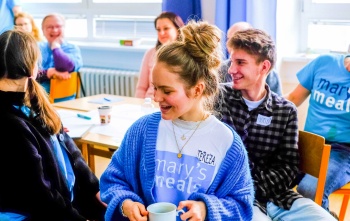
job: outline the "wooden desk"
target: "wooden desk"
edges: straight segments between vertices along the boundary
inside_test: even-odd
[[[107,158],[111,158],[114,151],[119,147],[120,143],[113,139],[112,137],[100,134],[89,132],[87,132],[83,137],[79,139],[74,140],[81,149],[83,157],[87,162],[92,171],[95,172],[95,164],[94,155],[99,156]],[[137,98],[105,94],[96,95],[57,103],[53,105],[58,109],[69,109],[77,111],[87,111],[96,110],[99,106],[106,105],[110,105],[115,106],[125,104],[134,104],[141,105],[144,101],[144,99]],[[115,102],[111,102],[106,104],[102,104],[90,103],[89,101],[95,100],[100,98],[121,98],[122,100]],[[156,108],[158,107],[158,103],[153,102]]]
[[[71,109],[81,111],[89,111],[97,109],[99,106],[108,105],[132,104],[139,104],[141,105],[144,101],[144,99],[137,98],[131,97],[121,96],[105,94],[98,94],[100,95],[95,95],[82,98],[78,98],[78,99],[61,102],[55,103],[53,105],[58,108]],[[118,98],[122,99],[122,100],[115,102],[107,102],[103,104],[91,103],[91,101],[101,98]],[[158,104],[154,102],[153,101],[153,105],[158,106]]]
[[[114,152],[119,146],[119,144],[110,137],[105,135],[88,132],[87,134],[78,141],[81,145],[81,147],[82,153],[89,166],[94,173],[95,171],[95,160],[94,156],[98,156],[107,158],[111,158]]]

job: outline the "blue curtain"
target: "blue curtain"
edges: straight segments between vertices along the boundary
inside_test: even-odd
[[[226,35],[227,31],[231,25],[237,22],[242,21],[249,22],[253,27],[261,29],[265,31],[276,41],[276,14],[277,0],[216,0],[215,24],[225,33],[225,37],[223,39],[223,47],[225,48],[226,39]]]
[[[162,11],[168,11],[173,12],[180,16],[186,24],[188,21],[193,19],[197,21],[202,19],[201,6],[201,0],[163,0],[162,7]]]

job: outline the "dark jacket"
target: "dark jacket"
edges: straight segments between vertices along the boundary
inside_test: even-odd
[[[32,117],[29,118],[12,105],[22,105],[24,93],[14,92],[6,92],[0,91],[0,174],[1,178],[0,187],[0,211],[17,213],[25,215],[31,220],[40,221],[44,220],[57,221],[103,220],[105,209],[101,203],[95,197],[99,190],[99,180],[91,171],[82,157],[81,153],[73,141],[63,130],[57,135],[58,139],[66,148],[75,175],[74,198],[72,203],[70,199],[70,194],[66,184],[66,180],[60,171],[52,146],[50,139],[50,135],[41,124],[38,120]]]

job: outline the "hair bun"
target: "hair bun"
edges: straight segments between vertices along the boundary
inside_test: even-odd
[[[188,51],[191,56],[196,60],[202,63],[206,63],[209,69],[214,68],[218,68],[220,65],[222,54],[220,41],[222,34],[221,30],[215,26],[208,23],[204,21],[196,22],[192,19],[188,24],[180,29],[181,35],[181,40],[185,47]]]

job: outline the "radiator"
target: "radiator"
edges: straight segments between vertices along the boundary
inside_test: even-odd
[[[139,74],[137,71],[122,70],[114,69],[90,68],[86,67],[82,67],[79,71],[81,74],[82,84],[85,91],[85,96],[95,95],[104,93],[125,96],[133,97],[135,93],[136,86]]]

